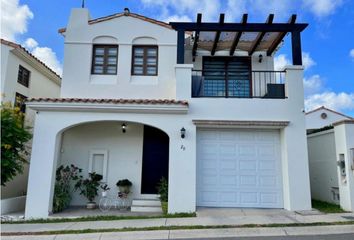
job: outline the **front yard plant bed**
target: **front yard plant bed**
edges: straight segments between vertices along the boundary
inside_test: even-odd
[[[76,222],[97,221],[104,221],[125,220],[150,219],[161,218],[185,218],[196,217],[196,213],[177,213],[173,214],[167,214],[156,216],[93,216],[74,218],[59,218],[37,219],[33,219],[17,221],[1,221],[1,224],[14,224],[45,223],[51,223],[72,222]]]
[[[312,202],[312,207],[324,213],[342,213],[346,212],[344,210],[340,208],[340,206],[335,204],[313,199]]]
[[[345,225],[353,225],[354,221],[347,221],[343,222],[326,222],[304,223],[300,223],[278,224],[255,224],[233,225],[213,225],[209,226],[197,225],[192,226],[188,225],[184,226],[165,226],[155,227],[133,228],[125,228],[117,229],[119,228],[103,229],[93,229],[71,230],[59,230],[53,231],[31,232],[8,232],[2,233],[2,236],[9,236],[32,235],[45,235],[74,234],[97,233],[122,232],[145,231],[168,230],[182,230],[205,229],[213,229],[236,228],[265,228],[288,227],[294,227],[317,226],[322,226]]]

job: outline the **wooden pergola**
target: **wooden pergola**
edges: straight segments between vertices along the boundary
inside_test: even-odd
[[[172,22],[168,23],[177,31],[177,64],[184,64],[184,54],[185,32],[194,32],[194,41],[192,49],[192,54],[194,58],[197,53],[197,49],[209,50],[212,56],[215,55],[216,50],[229,50],[229,55],[233,56],[236,49],[246,51],[250,57],[256,51],[266,51],[267,56],[271,56],[285,37],[287,33],[291,33],[292,53],[292,57],[293,65],[302,65],[301,32],[309,25],[305,23],[296,23],[296,14],[292,15],[287,23],[273,23],[274,14],[269,15],[265,23],[247,23],[248,15],[244,14],[240,23],[224,23],[225,15],[221,14],[218,22],[202,22],[202,14],[198,13],[196,22]],[[205,39],[203,40],[203,35]]]

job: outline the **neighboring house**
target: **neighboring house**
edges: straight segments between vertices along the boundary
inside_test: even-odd
[[[61,77],[20,45],[3,39],[1,39],[1,101],[4,103],[9,102],[13,105],[20,107],[21,111],[25,112],[25,122],[27,126],[33,127],[35,115],[35,111],[27,108],[24,103],[27,98],[48,97],[59,97],[60,93]],[[25,165],[23,174],[17,176],[11,181],[6,184],[6,187],[1,187],[1,200],[22,196],[26,194],[29,166]],[[2,202],[2,213],[6,212],[6,207]]]
[[[62,164],[74,164],[83,169],[84,178],[92,171],[99,172],[115,194],[117,180],[127,178],[133,182],[131,198],[157,199],[156,185],[162,176],[169,180],[168,212],[194,212],[198,206],[215,207],[282,208],[293,211],[311,209],[311,202],[305,126],[300,34],[308,25],[295,23],[296,16],[292,16],[288,24],[272,23],[274,15],[270,15],[266,23],[248,24],[246,14],[241,23],[223,23],[224,15],[220,14],[220,22],[203,23],[199,14],[197,23],[165,23],[132,13],[127,9],[122,13],[91,20],[87,9],[73,9],[67,27],[58,31],[65,37],[63,81],[60,98],[37,98],[29,100],[28,106],[37,111],[34,134],[26,211],[26,218],[47,217],[51,212],[56,168]],[[274,71],[274,54],[287,33],[292,33],[293,65],[285,67],[284,71]],[[71,205],[85,205],[87,200],[75,192]]]
[[[321,107],[310,112],[306,113],[306,120],[308,132],[307,138],[309,159],[311,190],[312,198],[328,202],[339,204],[344,209],[348,211],[354,211],[354,180],[353,176],[354,172],[354,119],[351,117],[324,107]]]
[[[306,126],[307,130],[317,129],[332,125],[334,123],[343,120],[349,120],[353,119],[352,117],[344,115],[344,114],[338,112],[322,106],[322,107],[317,108],[306,113]]]

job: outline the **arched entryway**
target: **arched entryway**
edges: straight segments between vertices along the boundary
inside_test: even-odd
[[[168,180],[169,152],[169,136],[161,130],[155,127],[141,123],[124,121],[97,121],[82,123],[65,129],[61,134],[61,143],[57,166],[73,164],[82,169],[82,177],[87,178],[89,172],[95,172],[104,176],[102,182],[107,184],[111,188],[110,192],[115,195],[119,189],[116,186],[117,181],[124,179],[129,179],[133,184],[132,188],[131,199],[142,198],[148,198],[158,193],[157,188],[159,182],[162,177]],[[74,192],[71,205],[85,205],[86,201],[78,192]]]

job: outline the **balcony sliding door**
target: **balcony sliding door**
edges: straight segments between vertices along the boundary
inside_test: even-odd
[[[204,79],[203,88],[203,97],[230,97],[247,98],[251,97],[251,69],[250,58],[246,57],[203,57],[203,75]]]

